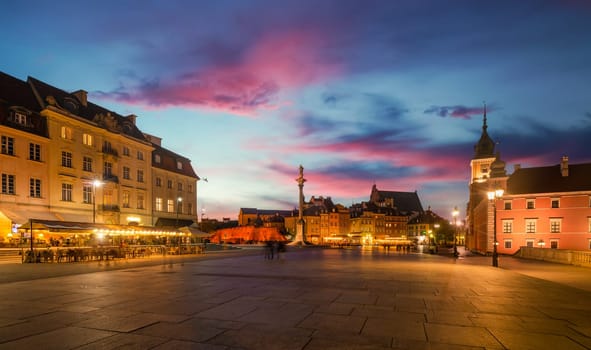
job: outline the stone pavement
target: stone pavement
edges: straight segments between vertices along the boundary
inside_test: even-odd
[[[182,260],[176,259],[124,262],[106,266],[97,264],[0,265],[0,274],[12,276],[0,280],[0,349],[375,349],[591,349],[591,289],[573,287],[566,280],[558,283],[541,278],[545,268],[590,280],[591,269],[537,262],[532,263],[512,262],[511,258],[502,257],[499,270],[489,266],[490,258],[466,257],[458,260],[439,255],[386,253],[377,250],[293,248],[278,260],[264,260],[262,251],[228,255],[221,254]],[[34,268],[45,269],[35,273]]]

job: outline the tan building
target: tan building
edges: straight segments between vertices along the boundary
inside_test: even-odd
[[[0,172],[2,176],[2,189],[0,193],[0,237],[4,242],[17,239],[15,226],[32,220],[38,221],[140,226],[154,226],[161,216],[154,214],[154,193],[164,196],[154,185],[154,175],[174,182],[174,194],[167,192],[166,200],[173,199],[172,214],[167,206],[165,218],[182,220],[183,225],[196,221],[197,177],[188,159],[166,150],[152,137],[147,137],[136,127],[136,115],[122,116],[88,101],[84,90],[69,93],[33,78],[23,81],[0,72],[0,134],[2,141]],[[152,159],[161,159],[163,164],[153,163]]]

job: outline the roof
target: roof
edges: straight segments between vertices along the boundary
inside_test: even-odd
[[[154,148],[152,152],[152,165],[153,167],[188,176],[193,178],[200,179],[192,167],[190,159],[187,158],[162,147],[155,143],[151,143]],[[181,169],[178,168],[177,163],[179,161],[182,165]],[[159,156],[160,160],[158,163],[156,160],[156,156]]]
[[[98,105],[87,101],[80,101],[79,97],[74,93],[70,93],[29,76],[28,81],[33,90],[37,95],[39,104],[42,109],[52,106],[63,111],[70,113],[115,133],[121,133],[141,141],[147,141],[143,134],[135,124],[135,116],[125,117]]]
[[[0,125],[2,125],[48,138],[47,119],[39,115],[40,107],[34,94],[30,86],[25,82],[4,73],[0,72]],[[27,119],[26,123],[19,123],[14,121],[11,115],[14,110],[27,115]]]
[[[283,217],[287,217],[294,216],[294,211],[292,210],[282,210],[268,209],[246,208],[240,208],[240,212],[244,215],[244,214],[257,215],[271,216],[278,215]]]
[[[568,176],[562,176],[560,164],[552,166],[524,168],[515,171],[508,179],[506,194],[509,195],[513,194],[548,193],[586,191],[591,191],[591,163],[586,163],[582,164],[568,164]]]
[[[412,213],[420,213],[424,212],[421,202],[416,191],[414,192],[386,191],[378,190],[374,184],[370,198],[370,202],[377,204],[381,202],[388,202],[390,199],[393,203],[394,207],[396,207],[401,214],[406,215]]]

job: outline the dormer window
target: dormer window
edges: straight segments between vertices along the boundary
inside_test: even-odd
[[[182,162],[181,161],[177,161],[177,168],[178,170],[182,170],[183,168]]]
[[[161,162],[161,158],[160,155],[156,154],[155,154],[154,158],[154,162],[158,164],[162,163]]]
[[[28,115],[22,112],[16,111],[12,111],[11,115],[10,116],[10,121],[17,124],[24,126],[28,126],[29,122],[29,120]]]

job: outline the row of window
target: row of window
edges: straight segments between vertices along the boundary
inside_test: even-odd
[[[62,139],[69,140],[73,140],[73,132],[72,128],[66,126],[62,126],[60,135]],[[87,133],[83,133],[82,138],[82,143],[87,146],[91,147],[94,146],[94,136]],[[108,153],[113,154],[117,154],[117,151],[112,146],[109,141],[104,141],[103,144],[102,151]],[[131,151],[129,147],[123,146],[122,150],[122,154],[127,157],[131,156]],[[138,160],[144,160],[144,154],[142,150],[137,150],[136,156]]]
[[[158,187],[162,187],[163,182],[161,177],[156,177],[155,180],[155,186]],[[173,180],[168,179],[170,180],[167,180],[167,188],[169,189],[173,189]],[[177,190],[179,191],[183,191],[184,187],[182,182],[178,182],[177,185]],[[193,192],[193,188],[192,184],[188,184],[187,189],[188,192],[191,193]]]
[[[536,207],[535,203],[535,199],[526,199],[526,209],[535,209]],[[560,208],[560,199],[555,198],[557,199],[551,199],[551,208]],[[504,201],[504,209],[507,210],[511,210],[512,208],[512,202],[511,200],[508,200]],[[589,205],[591,208],[591,197],[589,197]]]
[[[15,139],[11,137],[7,136],[0,136],[0,153],[11,156],[15,156]],[[29,143],[29,159],[36,161],[41,161],[41,145],[33,143]]]
[[[167,199],[166,204],[166,212],[173,213],[179,213],[179,214],[183,213],[183,200],[177,200],[176,211],[175,210],[175,200],[171,199]],[[160,212],[164,211],[164,199],[158,196],[155,200],[155,211]],[[187,213],[190,214],[193,212],[193,208],[192,203],[187,203]]]
[[[1,193],[6,194],[15,195],[16,178],[14,175],[6,174],[1,174]],[[30,197],[39,198],[41,197],[41,180],[34,178],[30,178],[30,186],[29,193]]]
[[[525,233],[537,233],[537,223],[538,219],[525,219]],[[562,219],[560,218],[550,218],[550,233],[561,233],[561,227]],[[503,219],[502,221],[503,233],[513,233],[513,219]]]
[[[535,239],[526,239],[525,242],[527,247],[533,247],[538,244],[538,248],[542,248],[545,247],[545,242],[541,241],[535,242]],[[558,249],[559,247],[559,240],[557,239],[550,239],[550,248],[553,249]],[[512,249],[513,241],[509,239],[505,240],[504,241],[504,248],[507,249]],[[591,249],[591,240],[589,240],[589,249]]]

